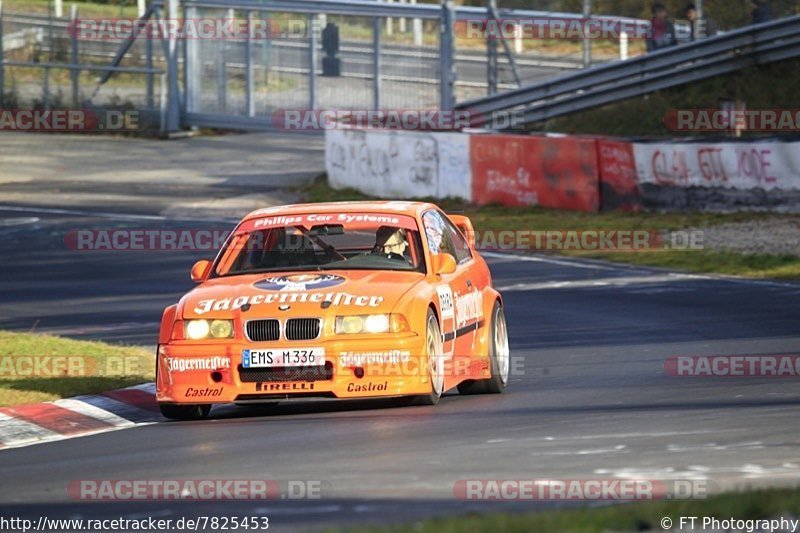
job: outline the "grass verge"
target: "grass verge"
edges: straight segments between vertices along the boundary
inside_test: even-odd
[[[86,18],[99,17],[118,18],[133,18],[137,17],[138,11],[136,5],[125,5],[120,7],[119,3],[111,4],[103,4],[81,1],[64,1],[64,15],[68,19],[70,11],[71,5],[76,4],[79,17]],[[48,0],[3,0],[3,8],[9,12],[36,14],[48,14]]]
[[[797,215],[784,215],[756,213],[631,213],[614,211],[590,213],[533,207],[473,206],[459,199],[432,200],[448,212],[465,214],[471,219],[476,231],[531,230],[541,231],[554,230],[647,230],[655,232],[674,231],[761,219],[767,216],[775,218],[783,217],[797,219]],[[712,273],[757,278],[800,279],[800,257],[791,255],[747,254],[731,251],[704,250],[698,251],[668,250],[617,252],[563,251],[563,255],[578,256],[646,266],[663,267],[699,273]],[[336,190],[329,187],[325,179],[321,178],[301,191],[310,202],[351,201],[371,198],[353,189]]]
[[[391,532],[412,531],[419,533],[453,533],[467,531],[474,533],[517,532],[565,532],[586,533],[610,531],[663,531],[661,520],[667,517],[672,521],[673,531],[679,531],[680,517],[698,516],[695,530],[699,530],[704,517],[741,520],[759,520],[778,519],[782,516],[791,520],[800,515],[800,489],[769,489],[737,493],[728,493],[711,497],[706,500],[665,501],[624,504],[598,508],[568,509],[519,514],[484,514],[461,517],[441,518],[385,528],[351,529],[347,531],[380,532]],[[685,524],[683,530],[690,530]]]
[[[155,355],[140,347],[113,345],[101,342],[68,339],[49,335],[0,331],[0,406],[27,404],[92,393],[139,384],[153,379]]]

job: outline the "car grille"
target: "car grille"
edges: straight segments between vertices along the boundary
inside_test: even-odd
[[[303,381],[321,381],[333,379],[333,364],[329,361],[323,366],[286,367],[272,368],[244,368],[240,365],[238,369],[241,382],[280,382]]]
[[[267,319],[265,320],[251,320],[246,323],[246,329],[247,337],[252,341],[258,342],[265,341],[277,341],[280,337],[280,327],[278,319]]]
[[[312,340],[317,338],[320,333],[320,319],[316,318],[300,318],[298,319],[291,319],[287,320],[286,325],[285,336],[287,340],[295,341],[296,340]]]

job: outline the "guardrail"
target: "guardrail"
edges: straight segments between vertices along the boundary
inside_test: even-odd
[[[800,15],[767,23],[751,26],[700,41],[677,46],[632,59],[598,66],[497,95],[461,102],[455,108],[471,111],[471,126],[480,127],[491,122],[496,113],[522,112],[521,116],[515,114],[514,127],[525,127],[552,118],[638,96],[735,71],[747,66],[763,64],[800,56]]]

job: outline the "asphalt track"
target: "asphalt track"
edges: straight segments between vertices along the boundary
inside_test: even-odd
[[[799,353],[800,285],[680,275],[661,270],[551,257],[492,254],[489,259],[496,285],[504,292],[512,354],[517,363],[506,395],[462,397],[452,392],[436,407],[391,407],[382,402],[288,404],[266,409],[226,408],[212,412],[211,419],[190,423],[162,423],[0,452],[0,515],[98,518],[265,514],[276,531],[356,523],[398,523],[439,514],[540,508],[558,504],[468,502],[454,498],[453,484],[464,479],[567,479],[632,478],[662,480],[710,480],[713,491],[747,486],[796,485],[800,479],[800,439],[796,430],[800,392],[796,378],[677,378],[664,371],[665,360],[672,355]],[[208,227],[209,223],[163,221],[31,211],[0,211],[0,294],[0,328],[57,332],[76,337],[153,344],[161,309],[190,287],[188,268],[201,252],[79,252],[67,250],[63,234],[74,228]],[[323,499],[203,503],[144,502],[86,503],[68,497],[68,482],[83,479],[207,479],[211,478],[321,481]]]

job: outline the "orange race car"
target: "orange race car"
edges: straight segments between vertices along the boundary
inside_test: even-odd
[[[400,397],[409,403],[436,404],[444,392],[456,386],[462,394],[503,392],[509,375],[509,348],[501,295],[493,288],[489,268],[474,248],[474,232],[468,217],[445,214],[434,204],[415,202],[349,202],[283,206],[253,211],[238,224],[213,262],[201,259],[191,268],[191,279],[200,284],[162,314],[157,361],[157,399],[164,416],[175,419],[191,419],[207,416],[213,403],[259,403],[303,397],[336,398]]]

